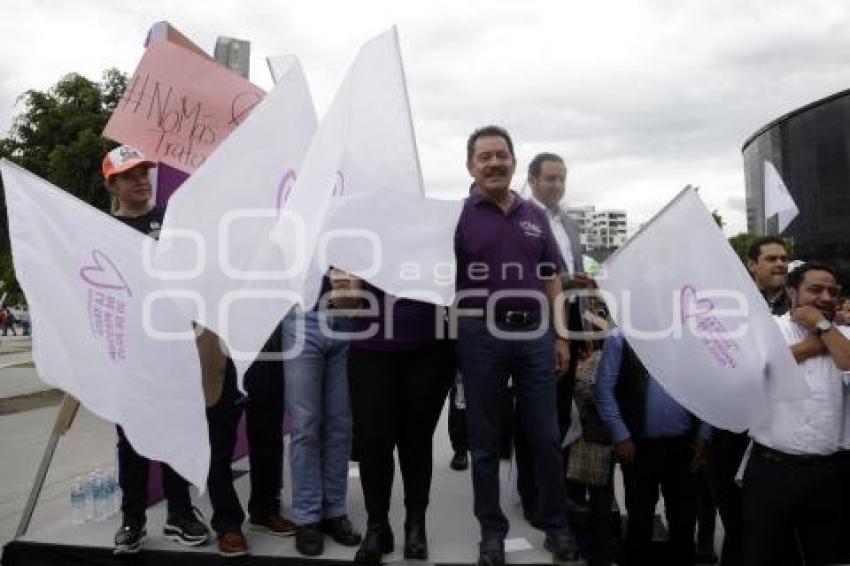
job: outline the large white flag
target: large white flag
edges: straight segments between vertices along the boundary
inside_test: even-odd
[[[455,272],[454,235],[463,202],[430,199],[418,194],[389,192],[382,194],[367,192],[342,199],[331,210],[327,222],[328,230],[335,230],[340,237],[328,238],[325,255],[329,264],[357,275],[392,295],[451,306],[455,295]]]
[[[797,399],[808,393],[805,384],[797,379],[796,364],[764,300],[712,217],[693,189],[686,188],[642,230],[604,264],[608,277],[598,280],[613,317],[648,370],[679,403],[710,424],[734,431],[743,431],[764,415],[764,402],[768,395]]]
[[[798,209],[785,184],[773,164],[768,161],[764,161],[764,195],[765,221],[776,215],[777,217],[777,233],[783,232],[788,225],[798,214]]]
[[[233,132],[170,199],[164,221],[164,227],[153,263],[165,287],[175,295],[186,297],[180,304],[191,305],[186,314],[220,336],[228,346],[240,375],[248,368],[293,299],[287,299],[279,281],[286,277],[283,257],[269,235],[295,184],[299,168],[316,127],[315,109],[300,65],[294,58],[288,58],[289,67],[282,70],[276,86],[251,113],[242,125]],[[290,232],[284,238],[294,237]]]
[[[335,241],[339,245],[341,233],[327,234],[334,228],[326,223],[332,204],[350,196],[370,193],[379,197],[395,192],[421,196],[423,189],[396,32],[394,28],[369,41],[359,50],[311,144],[285,209],[286,213],[274,230],[274,237],[280,244],[288,266],[294,275],[285,282],[288,289],[301,296],[300,305],[309,309],[316,301],[320,287],[321,276],[329,265],[328,256],[324,251]],[[370,218],[362,218],[359,226],[369,228]]]
[[[5,192],[15,273],[29,303],[32,318],[33,358],[41,379],[73,395],[98,416],[121,425],[134,448],[142,455],[168,464],[203,491],[206,482],[210,453],[198,355],[192,335],[191,325],[158,290],[158,282],[150,278],[142,267],[142,246],[150,238],[93,208],[6,160],[0,162]],[[183,340],[163,340],[158,337],[183,333]]]

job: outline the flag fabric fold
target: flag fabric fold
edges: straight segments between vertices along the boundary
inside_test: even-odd
[[[424,192],[395,28],[372,39],[361,48],[346,75],[308,150],[285,208],[286,212],[273,231],[273,237],[279,244],[286,263],[295,273],[285,283],[288,290],[301,297],[300,306],[309,310],[317,300],[322,276],[329,265],[327,254],[322,253],[321,239],[334,227],[326,222],[333,202],[355,195],[373,194],[376,202],[392,192],[420,195]],[[300,223],[300,237],[289,237]],[[358,225],[368,230],[368,221]]]
[[[33,359],[41,379],[69,393],[97,416],[121,425],[134,448],[148,458],[165,462],[203,491],[206,484],[210,453],[198,355],[189,321],[176,310],[170,300],[160,294],[159,283],[146,273],[141,262],[143,247],[153,240],[4,159],[0,164],[4,184],[15,273],[26,296],[32,319]]]
[[[240,376],[244,374],[289,306],[295,301],[282,291],[280,280],[286,277],[283,258],[269,235],[286,203],[298,175],[298,170],[316,127],[316,112],[300,65],[294,58],[289,60],[274,89],[169,200],[161,237],[153,263],[165,289],[174,294],[193,298],[180,304],[194,304],[186,314],[193,320],[215,332],[227,345]]]
[[[714,426],[735,431],[745,430],[764,415],[765,400],[769,397],[798,398],[808,393],[805,384],[796,380],[796,364],[763,299],[743,266],[694,190],[687,187],[646,226],[603,264],[607,275],[598,281],[614,319],[648,370],[672,397],[697,416]]]

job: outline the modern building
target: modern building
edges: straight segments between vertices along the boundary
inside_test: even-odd
[[[764,214],[764,162],[771,162],[782,178],[799,210],[799,214],[781,235],[793,238],[795,258],[807,260],[815,259],[827,262],[838,268],[845,289],[850,285],[850,90],[845,90],[797,109],[769,123],[752,135],[742,147],[745,175],[748,230],[751,234],[762,235],[771,232],[772,223],[766,222]]]
[[[567,207],[567,214],[575,220],[579,227],[581,242],[585,252],[611,252],[622,246],[627,239],[627,211],[609,209],[597,211],[593,205],[578,207]]]

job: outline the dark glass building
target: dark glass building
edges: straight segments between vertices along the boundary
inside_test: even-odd
[[[781,235],[793,237],[795,258],[824,261],[838,268],[846,295],[850,285],[850,90],[846,90],[795,110],[764,126],[745,142],[742,149],[744,161],[748,231],[753,234],[775,233],[775,226],[768,233],[764,216],[764,161],[770,161],[779,173],[798,207],[799,214]]]

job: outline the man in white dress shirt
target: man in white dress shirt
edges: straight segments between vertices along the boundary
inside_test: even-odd
[[[846,408],[842,374],[850,368],[850,328],[833,325],[840,290],[833,269],[825,264],[809,261],[790,273],[787,280],[791,311],[775,319],[797,362],[798,378],[806,381],[810,390],[808,397],[798,400],[769,399],[765,418],[749,430],[754,446],[744,477],[744,563],[748,566],[784,564],[787,558],[785,541],[797,536],[807,565],[835,564],[840,549],[845,485],[849,479],[843,476],[839,451],[841,447]]]
[[[562,205],[566,189],[567,168],[562,158],[555,153],[539,153],[529,164],[527,181],[532,193],[532,201],[545,211],[564,265],[561,273],[563,289],[592,288],[596,285],[584,272],[583,256],[578,224],[568,215]],[[559,378],[557,386],[557,399],[558,419],[561,438],[567,436],[572,424],[572,397],[578,360],[586,356],[587,342],[573,337],[570,341],[570,361],[566,372]],[[521,435],[515,434],[515,448],[517,464],[517,482],[525,516],[534,524],[537,499],[534,481],[534,467],[528,442]],[[583,331],[581,307],[583,303],[577,300],[567,303],[566,321],[569,331]],[[569,457],[568,447],[564,451],[565,467]],[[518,425],[514,429],[520,431]]]

